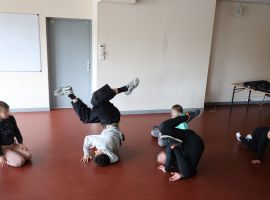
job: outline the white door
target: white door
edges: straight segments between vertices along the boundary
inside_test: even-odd
[[[61,19],[50,18],[47,20],[48,46],[49,67],[50,87],[50,101],[51,109],[60,108],[68,108],[72,107],[69,99],[65,97],[55,97],[52,92],[57,88],[63,86],[72,86],[76,96],[80,98],[87,103],[90,103],[91,91],[91,20]]]

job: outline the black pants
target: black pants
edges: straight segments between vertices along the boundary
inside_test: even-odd
[[[182,123],[188,120],[185,116],[181,117],[182,116],[175,118],[167,120],[160,125],[160,129],[162,133],[162,134],[171,136],[182,140],[183,142],[182,146],[180,147],[176,147],[172,150],[174,155],[177,167],[179,172],[186,178],[193,176],[196,174],[197,168],[198,165],[204,150],[204,143],[200,136],[195,133],[194,131],[190,130],[182,130],[175,128],[178,124]],[[170,168],[170,166],[167,167]]]
[[[102,125],[106,125],[115,123],[119,123],[121,115],[119,110],[109,101],[114,98],[116,94],[110,87],[110,86],[106,84],[102,87],[93,93],[91,101],[91,103],[93,106],[92,110],[91,108],[90,108],[79,99],[76,103],[72,103],[72,105],[75,111],[83,123],[101,123]]]
[[[241,142],[247,146],[250,150],[256,151],[257,149],[257,142],[253,139],[247,139],[244,137],[240,137]]]

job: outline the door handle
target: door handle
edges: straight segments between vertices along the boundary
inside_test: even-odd
[[[90,61],[87,61],[86,68],[87,71],[90,71],[91,65]]]

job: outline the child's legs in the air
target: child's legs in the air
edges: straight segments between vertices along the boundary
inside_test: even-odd
[[[93,105],[93,109],[90,108],[79,99],[74,94],[71,86],[62,87],[55,90],[53,95],[57,96],[61,95],[62,96],[66,95],[72,100],[72,104],[75,111],[80,118],[81,121],[85,123],[97,123],[102,122],[100,123],[107,122],[118,123],[120,120],[120,112],[110,101],[115,95],[124,92],[128,95],[132,93],[133,90],[137,87],[139,83],[139,79],[137,78],[132,81],[126,85],[122,87],[113,89],[107,84],[95,92],[93,93],[91,101]]]
[[[137,78],[133,80],[126,85],[119,88],[115,88],[113,89],[107,84],[102,87],[93,93],[92,97],[91,102],[93,106],[98,106],[100,105],[108,102],[115,97],[115,95],[125,92],[126,95],[130,95],[134,89],[138,86],[139,82],[139,79]]]
[[[20,167],[24,165],[25,161],[24,157],[18,153],[12,150],[12,146],[8,147],[5,147],[1,150],[3,150],[4,156],[6,160],[7,165],[14,167]]]
[[[115,97],[116,93],[117,95],[116,91],[115,91],[107,84],[105,85],[93,93],[91,101],[91,104],[94,106],[98,106],[104,104],[105,104]]]
[[[90,108],[84,103],[79,99],[75,98],[77,99],[72,100],[72,105],[74,109],[74,110],[80,119],[83,123],[99,123],[100,121],[98,113],[93,109]]]
[[[102,104],[98,106],[94,106],[93,111],[95,111],[97,114],[100,120],[102,125],[108,125],[118,123],[120,122],[120,118],[121,116],[120,112],[112,103],[108,102],[103,104]]]

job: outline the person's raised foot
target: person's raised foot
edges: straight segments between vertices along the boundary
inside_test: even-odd
[[[252,135],[250,134],[249,133],[246,137],[246,139],[251,140],[252,139]]]
[[[187,112],[189,113],[190,117],[189,121],[190,121],[195,118],[199,118],[203,113],[204,109],[200,108],[202,109],[193,109]]]
[[[73,94],[73,91],[71,86],[67,86],[65,87],[61,87],[55,90],[54,93],[55,96],[60,96],[58,95],[62,96],[67,95],[67,96]]]
[[[241,142],[241,136],[240,132],[237,132],[236,135],[237,140],[240,142]]]
[[[159,129],[160,128],[153,128],[151,131],[151,135],[156,138],[160,137],[161,133]]]
[[[128,90],[124,93],[127,95],[130,95],[133,91],[139,84],[139,78],[135,78],[133,81],[129,82],[126,86]]]
[[[201,108],[199,109],[198,109],[196,117],[197,118],[201,117],[202,113],[203,115],[204,110],[205,109]]]

